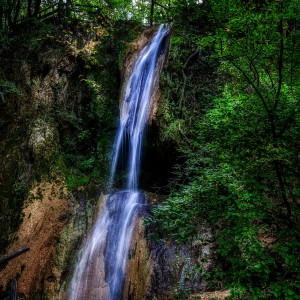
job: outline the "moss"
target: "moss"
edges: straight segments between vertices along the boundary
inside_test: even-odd
[[[86,175],[82,174],[78,174],[70,173],[66,176],[66,184],[68,188],[68,190],[72,191],[76,188],[80,187],[85,186],[90,182],[90,178]]]

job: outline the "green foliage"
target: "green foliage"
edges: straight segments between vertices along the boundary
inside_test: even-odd
[[[16,86],[14,82],[4,80],[0,80],[0,97],[2,97],[2,98],[6,95],[10,94],[14,94],[18,96],[21,96],[21,92],[20,91]]]
[[[30,34],[23,37],[25,39],[21,42],[28,47],[28,51],[33,52],[41,51],[41,47],[46,44],[48,47],[51,42],[50,40],[52,36],[56,33],[56,28],[51,24],[43,22],[37,19],[33,19],[27,24],[25,24],[24,27],[26,26],[30,32]],[[18,39],[21,36],[17,36]],[[53,49],[54,52],[57,49]]]
[[[25,199],[28,192],[29,188],[28,184],[27,184],[23,182],[16,182],[13,187],[13,194],[14,198],[18,200],[22,200]]]
[[[183,285],[185,284],[180,284],[174,291],[173,295],[174,299],[183,300],[188,299],[189,294],[190,296],[191,290],[192,289],[188,289]]]
[[[237,103],[243,103],[245,109],[240,109],[239,105],[233,105],[227,100],[228,95],[226,90],[223,98],[217,99],[218,107],[212,110],[202,119],[197,128],[198,138],[189,154],[184,176],[190,176],[190,182],[182,188],[169,199],[166,205],[158,207],[153,210],[155,221],[159,220],[162,229],[172,235],[177,242],[185,242],[193,238],[204,223],[214,224],[215,235],[218,243],[217,254],[225,260],[225,273],[219,272],[216,277],[236,284],[238,289],[243,286],[246,294],[250,293],[259,299],[269,298],[273,299],[275,295],[272,289],[277,288],[277,299],[286,298],[288,289],[294,298],[300,288],[295,282],[299,269],[299,229],[296,221],[299,215],[298,207],[293,205],[293,227],[289,230],[289,225],[279,200],[280,195],[274,174],[271,166],[274,160],[288,161],[292,158],[291,151],[275,151],[270,147],[265,135],[266,131],[264,122],[265,118],[259,117],[253,124],[253,102],[241,101],[236,95]],[[294,185],[295,177],[290,184]],[[250,106],[247,114],[246,106]],[[248,134],[255,131],[256,135]],[[261,139],[257,136],[262,132]],[[267,244],[268,238],[272,244]],[[238,114],[242,112],[243,117]],[[269,284],[274,281],[278,283]],[[292,288],[287,288],[292,284]],[[268,293],[264,292],[267,288]]]
[[[74,173],[71,173],[67,174],[66,179],[66,184],[69,190],[71,191],[75,188],[80,187],[87,185],[90,181],[90,179],[88,176],[78,172],[76,173],[72,172]]]
[[[194,41],[206,55],[206,61],[219,60],[217,77],[213,84],[219,87],[206,99],[214,99],[211,105],[208,100],[201,110],[199,104],[206,92],[201,88],[197,97],[198,104],[190,105],[193,98],[191,92],[185,92],[182,98],[171,91],[183,86],[184,82],[176,83],[174,74],[167,86],[167,101],[176,103],[166,106],[165,120],[171,119],[169,133],[174,127],[180,129],[172,136],[178,143],[187,162],[177,167],[178,184],[165,205],[154,208],[151,219],[158,227],[158,233],[171,236],[178,242],[186,242],[193,239],[204,224],[212,227],[216,240],[216,253],[221,263],[210,274],[210,281],[221,280],[232,288],[232,297],[236,299],[299,299],[300,290],[299,277],[300,230],[298,221],[300,213],[299,184],[299,139],[300,133],[299,98],[299,64],[300,52],[298,35],[300,18],[298,1],[284,1],[247,2],[243,1],[208,1],[212,28],[207,30],[207,35]],[[175,53],[181,53],[185,50],[181,37],[174,37],[170,57]],[[191,76],[189,91],[199,89]],[[170,68],[166,77],[171,77]],[[184,99],[182,106],[177,104]],[[180,58],[177,63],[179,69]]]
[[[211,49],[207,48],[202,51],[198,46],[199,35],[194,33],[198,27],[191,24],[187,25],[183,24],[181,19],[173,21],[173,29],[170,42],[170,49],[168,59],[168,63],[160,79],[160,84],[162,91],[161,99],[159,104],[158,115],[160,129],[161,139],[166,140],[179,142],[182,148],[188,142],[190,125],[193,124],[198,115],[204,113],[211,107],[214,97],[218,92],[215,86],[217,60],[210,56]],[[202,11],[203,13],[193,16],[194,21],[202,22],[206,12]]]

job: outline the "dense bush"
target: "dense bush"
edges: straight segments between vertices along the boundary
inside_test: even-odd
[[[297,1],[266,1],[260,3],[237,1],[205,1],[209,11],[211,29],[195,41],[203,53],[208,52],[209,59],[218,61],[217,77],[214,83],[219,93],[211,91],[212,104],[205,106],[206,110],[199,110],[200,104],[206,97],[204,92],[198,94],[196,103],[188,107],[193,99],[185,92],[186,111],[182,116],[181,124],[187,124],[188,118],[192,119],[187,129],[179,131],[177,138],[186,162],[180,165],[177,173],[178,183],[166,204],[155,208],[151,219],[161,225],[159,229],[161,233],[167,233],[179,242],[186,242],[196,236],[200,228],[205,224],[213,228],[216,241],[216,253],[219,259],[219,267],[210,272],[211,280],[221,280],[232,288],[232,295],[238,299],[299,299],[300,290],[299,279],[299,253],[300,249],[299,236],[299,216],[300,212],[299,189],[299,137],[300,133],[299,104],[299,39],[298,41],[300,15]],[[198,87],[192,76],[189,83],[195,86],[189,89],[193,91],[201,86],[203,80],[198,79]],[[168,92],[172,91],[172,85],[176,84],[174,78],[165,86]],[[179,113],[176,103],[170,112],[174,115]],[[174,100],[180,103],[181,99],[178,95]],[[176,42],[177,36],[172,37]]]

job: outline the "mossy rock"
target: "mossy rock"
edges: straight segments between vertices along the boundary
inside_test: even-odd
[[[37,162],[45,162],[49,163],[54,161],[53,160],[58,154],[58,135],[56,129],[52,125],[52,124],[41,119],[37,119],[32,122],[28,143],[28,147],[31,152],[33,159]]]

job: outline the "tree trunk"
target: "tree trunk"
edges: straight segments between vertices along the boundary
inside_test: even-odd
[[[0,29],[1,31],[4,27],[3,24],[4,26],[3,22],[4,22],[3,18],[4,12],[3,6],[5,5],[1,4],[0,5]]]
[[[16,300],[18,299],[17,292],[17,280],[14,278],[11,283],[10,286],[9,296],[9,300]]]
[[[34,10],[33,17],[37,17],[40,11],[41,0],[37,0],[35,1]]]
[[[71,6],[70,8],[71,4],[71,0],[67,0],[66,3],[66,17],[69,17],[71,13]]]
[[[23,248],[17,251],[12,254],[5,256],[1,258],[0,259],[0,267],[1,267],[7,263],[9,261],[30,250],[30,248],[26,247],[27,248]]]
[[[13,9],[15,4],[14,1],[7,1],[7,6],[6,13],[8,28],[10,29],[12,27],[13,21],[12,17]]]
[[[151,5],[150,20],[150,26],[153,26],[154,10],[154,4],[155,4],[154,0],[151,0]]]
[[[21,0],[17,0],[16,6],[15,13],[13,21],[13,25],[17,25],[16,24],[18,20],[19,15],[21,6]]]
[[[27,3],[27,17],[30,18],[32,17],[32,9],[31,11],[32,7],[32,0],[28,0]]]

